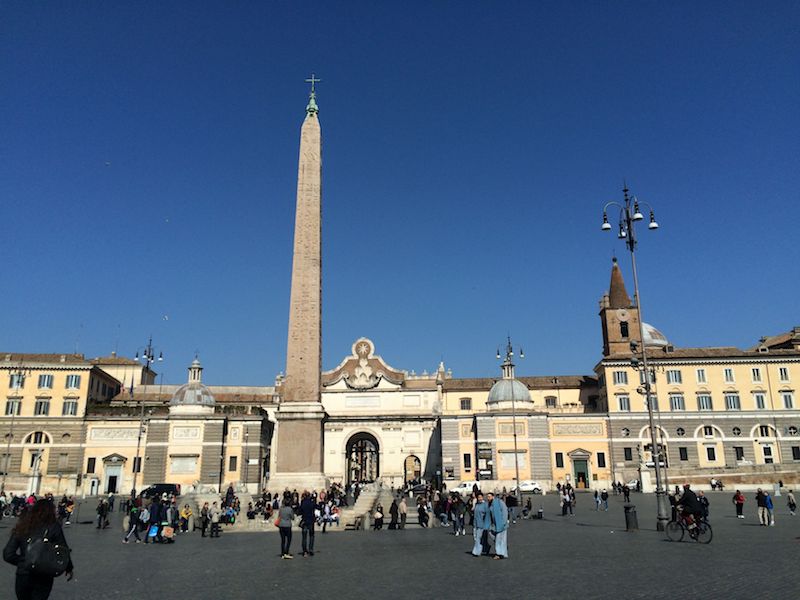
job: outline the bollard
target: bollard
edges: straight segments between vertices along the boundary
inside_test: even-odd
[[[638,520],[637,515],[634,504],[624,504],[625,519],[626,525],[626,531],[634,531],[638,530]]]
[[[542,518],[543,520],[543,508],[544,507],[540,506],[537,512],[537,516],[536,518],[541,520]]]

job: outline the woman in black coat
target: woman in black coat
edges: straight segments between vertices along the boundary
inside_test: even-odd
[[[3,552],[3,557],[6,562],[17,566],[15,588],[17,600],[46,600],[50,595],[54,578],[40,574],[34,574],[30,572],[25,564],[25,553],[30,539],[42,539],[45,535],[52,543],[68,548],[61,525],[57,522],[55,508],[51,500],[43,499],[37,501],[33,506],[21,515]],[[67,582],[73,578],[73,565],[70,558],[66,571]]]

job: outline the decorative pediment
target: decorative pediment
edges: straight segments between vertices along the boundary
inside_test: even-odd
[[[383,380],[396,385],[402,385],[405,379],[405,373],[388,366],[381,357],[374,353],[374,343],[367,338],[362,337],[355,341],[352,347],[352,354],[344,359],[336,369],[322,373],[322,387],[330,387],[343,380],[348,388],[356,390],[366,390],[376,388]]]
[[[577,448],[567,453],[570,458],[574,460],[575,459],[589,459],[591,456],[591,452],[581,448]]]
[[[102,458],[103,463],[122,463],[127,461],[127,458],[117,453],[112,453]]]

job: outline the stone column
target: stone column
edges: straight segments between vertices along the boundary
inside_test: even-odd
[[[272,488],[320,488],[326,485],[323,469],[323,421],[326,415],[321,403],[321,176],[321,131],[313,92],[301,130],[292,277],[287,352],[286,376],[281,389],[281,403],[276,413],[277,429],[274,468],[269,484]]]

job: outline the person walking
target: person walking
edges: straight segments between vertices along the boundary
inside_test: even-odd
[[[209,507],[208,502],[205,502],[202,507],[200,513],[201,537],[206,537],[206,532],[210,521],[209,514]]]
[[[108,527],[108,502],[104,499],[99,499],[98,505],[96,509],[97,515],[97,529],[104,529]]]
[[[789,509],[791,515],[794,516],[796,512],[797,506],[794,494],[793,495],[793,490],[788,490],[787,497],[787,505]]]
[[[405,528],[407,517],[408,508],[405,496],[403,496],[398,506],[399,517],[400,517],[399,529],[403,530]]]
[[[700,505],[702,509],[701,512],[703,520],[708,520],[709,516],[709,508],[710,502],[701,489],[697,494],[697,498]]]
[[[768,492],[764,492],[764,504],[767,514],[768,522],[769,526],[775,526],[774,513],[774,507],[773,503],[772,498]]]
[[[292,523],[294,519],[294,512],[292,508],[292,500],[290,494],[284,497],[283,503],[279,510],[278,522],[281,544],[281,558],[286,559],[291,559],[293,558],[290,552],[290,548],[292,536]]]
[[[305,491],[302,496],[300,508],[302,534],[301,534],[303,557],[314,556],[314,546],[316,515],[315,517],[316,503],[309,492]]]
[[[384,510],[382,505],[378,504],[374,513],[373,518],[374,519],[373,528],[375,530],[381,530],[383,526],[384,516]]]
[[[508,519],[508,510],[506,505],[499,497],[495,497],[491,492],[487,496],[489,506],[488,510],[491,521],[491,529],[495,535],[495,560],[508,558],[508,545],[507,540],[509,520]]]
[[[593,494],[596,507],[595,511],[599,511],[601,502],[600,498],[599,493],[596,489]]]
[[[389,510],[390,514],[390,522],[388,526],[388,530],[396,530],[398,525],[398,518],[399,510],[397,500],[396,498],[393,498],[392,503]]]
[[[733,504],[735,505],[736,513],[737,518],[744,519],[743,511],[743,507],[745,502],[745,496],[740,490],[736,490],[736,491],[732,499]]]
[[[220,530],[221,509],[217,506],[217,502],[213,502],[211,507],[209,510],[209,519],[211,527],[209,538],[215,538],[213,537],[219,538]]]
[[[769,526],[769,517],[766,506],[766,496],[764,492],[759,487],[757,490],[756,499],[760,526]]]
[[[474,507],[473,528],[473,534],[474,542],[472,551],[472,555],[477,557],[488,554],[486,539],[491,525],[491,521],[488,510],[488,506],[482,493],[478,492],[476,498],[476,502]]]
[[[600,496],[603,505],[604,511],[608,511],[609,507],[608,503],[609,495],[606,489],[602,489]]]
[[[17,600],[47,600],[52,590],[54,577],[31,571],[31,566],[26,559],[26,553],[32,540],[46,539],[54,544],[68,548],[62,527],[57,521],[55,506],[50,499],[43,499],[38,501],[20,516],[3,551],[3,557],[5,561],[17,567],[15,586]],[[74,575],[74,567],[70,557],[65,572],[67,581],[71,581]]]
[[[139,519],[139,508],[133,503],[131,502],[128,515],[129,517],[129,523],[127,532],[123,539],[123,543],[129,543],[130,535],[134,535],[136,539],[136,543],[140,543],[141,539],[139,535],[139,528],[140,524]]]

